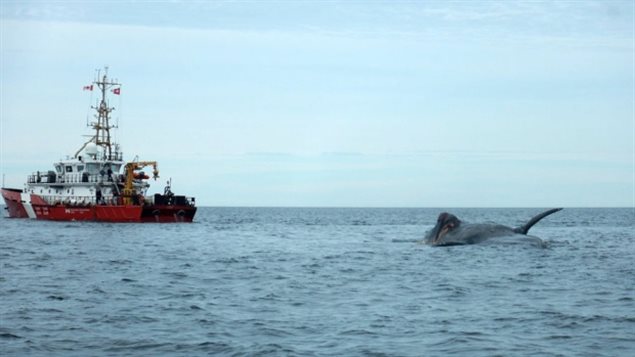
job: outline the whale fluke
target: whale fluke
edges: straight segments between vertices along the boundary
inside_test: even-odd
[[[515,228],[514,231],[515,233],[524,234],[526,235],[530,228],[538,222],[545,217],[561,210],[563,209],[561,208],[554,208],[537,215],[528,221],[525,225]]]

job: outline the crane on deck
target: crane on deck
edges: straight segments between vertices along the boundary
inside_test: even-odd
[[[155,161],[134,161],[126,164],[124,169],[125,173],[125,181],[123,191],[123,201],[124,205],[132,205],[134,202],[132,198],[136,196],[136,192],[134,186],[134,179],[145,179],[150,178],[143,173],[135,173],[135,171],[140,170],[148,166],[153,166],[153,179],[155,180],[159,178],[158,163]]]

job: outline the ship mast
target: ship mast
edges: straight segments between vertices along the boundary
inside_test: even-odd
[[[113,152],[110,129],[115,128],[115,126],[110,124],[110,113],[116,108],[112,107],[109,107],[106,101],[106,92],[111,88],[115,86],[120,86],[120,84],[112,80],[107,77],[108,67],[105,67],[104,73],[100,80],[100,74],[98,71],[97,79],[92,83],[97,86],[101,92],[101,99],[98,106],[90,106],[98,112],[95,116],[97,120],[91,123],[92,127],[95,131],[95,135],[80,148],[75,155],[76,158],[88,143],[92,142],[104,148],[104,155],[107,160],[117,159],[117,149],[115,146],[115,155],[113,158]],[[118,89],[113,90],[117,91]]]

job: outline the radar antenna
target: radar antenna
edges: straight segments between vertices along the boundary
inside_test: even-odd
[[[97,114],[95,116],[96,121],[89,123],[95,131],[95,134],[75,153],[76,158],[84,148],[91,142],[104,148],[104,155],[106,160],[119,160],[120,153],[118,151],[118,145],[111,142],[111,136],[110,129],[117,127],[110,124],[110,114],[115,108],[109,107],[106,98],[107,91],[116,86],[121,86],[121,84],[108,78],[108,67],[104,67],[104,75],[100,78],[100,73],[98,70],[97,78],[93,83],[101,92],[101,100],[97,106],[91,106],[91,108],[96,110]],[[112,90],[115,94],[119,94],[119,87]],[[116,148],[113,150],[113,145]]]

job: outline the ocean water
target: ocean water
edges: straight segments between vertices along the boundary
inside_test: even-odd
[[[635,356],[635,209],[566,209],[542,220],[529,232],[547,242],[546,249],[519,241],[467,246],[431,247],[417,243],[444,209],[469,222],[492,221],[516,227],[543,210],[539,209],[200,208],[194,224],[110,224],[0,219],[0,355],[118,356],[205,355],[349,356]]]

